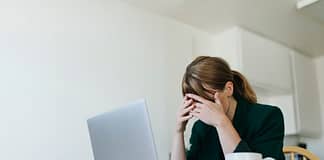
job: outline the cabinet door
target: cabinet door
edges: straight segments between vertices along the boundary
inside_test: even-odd
[[[269,97],[269,103],[266,103],[271,105],[278,106],[281,110],[282,112],[284,117],[285,131],[285,135],[293,135],[297,134],[296,121],[295,112],[293,102],[293,96],[291,95],[282,95],[278,96],[275,96]]]
[[[241,33],[241,45],[242,51],[241,55],[242,59],[242,69],[245,74],[252,84],[258,86],[276,90],[280,90],[288,93],[291,92],[292,86],[291,60],[290,54],[290,50],[287,48],[270,40],[264,38],[249,32],[242,30]]]
[[[321,134],[321,130],[320,106],[319,99],[319,95],[317,78],[316,74],[314,61],[310,58],[300,54],[294,51],[293,56],[293,70],[295,83],[295,98],[298,122],[297,124],[300,134],[304,136],[315,137]]]
[[[233,27],[225,31],[214,36],[204,34],[204,33],[195,34],[193,40],[193,50],[194,56],[204,55],[207,56],[220,57],[226,60],[229,64],[232,69],[235,70],[241,71],[239,53],[240,53],[238,44],[239,40],[239,30],[241,30],[237,27]]]

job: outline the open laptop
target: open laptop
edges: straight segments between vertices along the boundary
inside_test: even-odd
[[[121,107],[114,111],[105,113],[94,117],[87,120],[90,136],[93,151],[95,160],[128,160],[132,159],[141,160],[157,160],[157,155],[156,151],[151,127],[148,112],[146,106],[145,100],[139,100],[132,103]]]

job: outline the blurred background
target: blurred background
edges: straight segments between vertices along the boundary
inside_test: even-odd
[[[243,1],[233,0],[81,0],[12,0],[0,2],[0,127],[0,160],[86,160],[93,159],[86,119],[140,98],[147,98],[159,159],[163,160],[168,159],[175,123],[175,114],[182,100],[181,89],[181,81],[186,65],[198,55],[220,56],[227,60],[233,69],[239,70],[249,79],[257,93],[260,102],[279,106],[284,113],[286,134],[285,145],[307,144],[307,148],[324,160],[323,146],[324,108],[324,53],[324,0],[247,0]],[[191,121],[186,133],[186,140],[190,135]]]

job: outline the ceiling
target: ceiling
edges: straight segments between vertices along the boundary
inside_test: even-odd
[[[144,8],[165,16],[171,17],[177,19],[177,20],[213,34],[219,33],[229,27],[237,25],[262,35],[286,45],[310,56],[315,57],[324,55],[324,0],[315,3],[301,9],[296,9],[297,0],[122,0],[140,8]]]
[[[311,18],[312,18],[316,21],[320,22],[320,23],[324,24],[324,0],[313,0],[313,3],[311,3],[308,5],[304,7],[300,10],[298,10],[302,13],[303,13]],[[310,1],[308,0],[301,0],[301,2],[306,1]]]

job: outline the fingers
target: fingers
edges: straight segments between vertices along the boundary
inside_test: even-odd
[[[182,98],[185,98],[183,100],[185,101],[191,99],[186,95]]]
[[[184,122],[189,120],[194,116],[190,114],[191,115],[189,115],[182,117],[181,116],[181,121]]]
[[[182,108],[185,108],[189,106],[193,103],[193,100],[191,99],[189,100],[185,100]]]
[[[195,103],[196,108],[200,108],[199,109],[207,106],[208,107],[207,105],[200,103]]]
[[[190,115],[191,115],[199,119],[200,119],[200,113],[195,112],[191,112]]]
[[[193,102],[194,101],[190,98],[186,96],[184,96],[183,99],[183,103],[180,108],[182,109],[186,108],[192,104]]]
[[[200,108],[196,108],[194,109],[189,113],[201,113],[201,109]]]
[[[196,106],[195,107],[191,112],[190,110],[190,115],[192,115],[196,117],[199,117],[200,113],[201,113],[202,109],[200,105],[202,104],[198,103],[194,105]]]
[[[197,95],[193,94],[186,94],[186,96],[192,99],[202,103],[207,104],[209,103],[209,101]]]
[[[189,106],[189,107],[182,110],[181,115],[182,116],[186,115],[187,114],[195,108],[195,105],[193,105]]]

